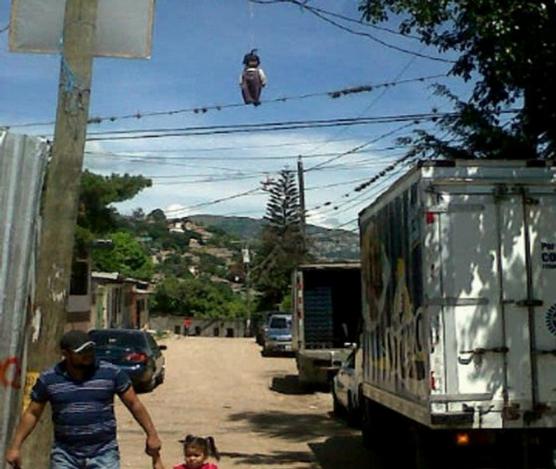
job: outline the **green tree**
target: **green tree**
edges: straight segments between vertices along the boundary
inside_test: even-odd
[[[125,232],[117,232],[110,235],[113,245],[110,249],[97,249],[93,250],[93,264],[95,269],[108,272],[118,272],[126,276],[145,280],[149,280],[153,273],[153,265],[148,252],[135,238],[131,233]]]
[[[197,278],[179,279],[175,277],[167,277],[157,285],[151,306],[153,311],[163,313],[170,313],[187,316],[192,316],[202,318],[236,318],[245,317],[247,309],[244,299],[230,289],[227,285],[208,282],[205,278]]]
[[[284,295],[288,294],[291,274],[296,265],[302,262],[306,256],[306,247],[301,224],[299,196],[293,171],[284,169],[280,173],[278,178],[268,184],[269,199],[266,207],[265,224],[262,231],[260,247],[255,260],[255,265],[251,272],[252,279],[257,288],[263,295],[260,301],[260,306],[269,309],[274,307],[282,301]]]
[[[121,175],[113,174],[109,176],[97,175],[86,170],[82,173],[80,195],[80,209],[77,222],[78,226],[96,235],[106,233],[115,230],[118,222],[116,209],[109,205],[131,199],[142,190],[152,185],[151,180],[141,176]]]
[[[420,131],[415,140],[417,153],[472,158],[480,157],[499,158],[548,158],[554,156],[556,141],[556,95],[553,91],[552,81],[556,73],[556,5],[553,1],[493,0],[460,1],[452,0],[360,0],[360,8],[366,21],[377,23],[394,18],[402,18],[398,29],[404,34],[417,34],[423,43],[434,46],[441,52],[451,52],[457,56],[450,73],[467,81],[476,78],[470,102],[461,102],[443,87],[437,90],[455,101],[460,115],[442,119],[439,125],[452,133],[448,138],[442,139]],[[517,114],[503,114],[510,108],[518,110]]]
[[[190,263],[188,259],[178,254],[174,253],[168,256],[161,264],[157,270],[165,275],[172,276],[180,278],[187,278],[192,276],[192,275],[189,269]]]
[[[85,170],[82,175],[81,181],[79,207],[75,238],[74,257],[86,257],[92,252],[94,257],[102,258],[107,253],[96,250],[91,251],[91,247],[95,238],[104,237],[109,233],[118,229],[119,217],[116,209],[110,206],[110,204],[127,200],[132,198],[143,189],[151,185],[151,181],[141,176],[120,175],[114,174],[107,176],[98,175]],[[146,278],[150,276],[150,268],[136,270],[139,278]],[[134,216],[145,217],[141,212],[136,211]],[[125,272],[135,272],[136,268],[132,266]],[[121,270],[119,269],[102,269],[106,270]]]

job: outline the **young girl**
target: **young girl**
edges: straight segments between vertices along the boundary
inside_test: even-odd
[[[184,439],[179,441],[183,444],[185,463],[174,466],[174,469],[219,469],[216,465],[207,461],[211,457],[219,460],[220,457],[215,445],[214,438],[209,436],[205,438],[191,435],[187,435]]]

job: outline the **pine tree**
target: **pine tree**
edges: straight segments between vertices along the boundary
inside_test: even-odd
[[[252,270],[253,282],[262,293],[261,306],[267,309],[276,307],[282,300],[285,295],[289,294],[288,290],[291,274],[294,268],[306,258],[306,246],[302,228],[299,199],[294,172],[284,169],[280,173],[278,178],[266,184],[269,197],[264,218],[265,224],[261,236],[261,248],[257,254],[256,265]]]

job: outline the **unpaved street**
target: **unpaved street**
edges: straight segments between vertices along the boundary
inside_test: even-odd
[[[297,385],[295,363],[292,358],[262,358],[254,339],[228,339],[188,337],[170,339],[163,342],[169,347],[166,353],[167,372],[165,383],[152,393],[139,396],[149,409],[163,441],[163,457],[167,467],[182,461],[181,448],[177,440],[185,434],[213,435],[222,454],[219,468],[340,469],[350,467],[370,467],[366,453],[361,444],[360,432],[331,417],[331,397],[324,393],[303,394]],[[150,460],[143,454],[144,440],[142,431],[123,407],[118,404],[118,424],[123,467],[138,469],[150,468]]]

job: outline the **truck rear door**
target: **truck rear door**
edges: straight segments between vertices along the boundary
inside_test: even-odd
[[[464,396],[502,401],[505,407],[529,411],[533,421],[556,400],[556,278],[556,195],[549,188],[516,186],[510,188],[501,185],[491,193],[445,194],[435,212],[440,247],[443,319],[445,326],[446,393]],[[458,359],[455,368],[449,365],[452,355]]]
[[[501,259],[496,227],[497,209],[492,194],[472,194],[458,195],[447,193],[441,196],[442,200],[435,212],[437,218],[441,263],[441,273],[440,277],[442,298],[431,300],[441,304],[444,335],[445,391],[448,396],[471,400],[489,400],[495,397],[501,400],[507,378],[506,357],[503,351],[506,345],[503,312],[500,306],[501,286],[499,275]]]
[[[531,189],[523,195],[524,204],[527,215],[526,221],[530,251],[530,284],[531,294],[529,312],[532,331],[532,355],[535,367],[535,380],[533,384],[534,399],[539,411],[556,402],[556,249],[556,194],[547,190]]]
[[[527,233],[527,219],[532,216],[539,218],[538,214],[530,214],[531,205],[524,204],[525,198],[519,193],[498,192],[485,187],[473,193],[467,191],[457,194],[451,190],[442,195],[440,204],[434,211],[440,249],[442,298],[433,300],[442,305],[442,319],[444,323],[445,377],[445,393],[456,401],[494,401],[498,409],[518,404],[520,410],[528,410],[532,408],[538,373],[530,351],[536,341],[530,334],[530,310],[535,309],[531,296],[532,278],[528,266],[532,257],[541,258],[540,253],[533,253],[529,246],[533,233]],[[537,221],[529,224],[530,230],[539,228]],[[540,205],[534,205],[534,210],[541,210]],[[556,218],[552,222],[556,229]]]

